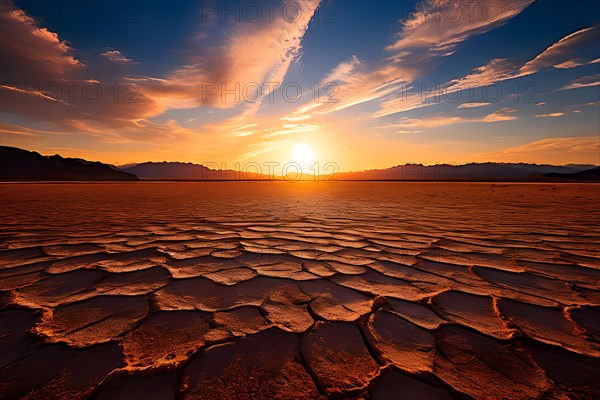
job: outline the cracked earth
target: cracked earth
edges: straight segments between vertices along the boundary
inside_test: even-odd
[[[371,399],[591,399],[600,394],[600,235],[600,185],[474,184],[348,182],[344,183],[229,182],[219,183],[29,184],[1,185],[0,246],[0,398],[5,399]]]

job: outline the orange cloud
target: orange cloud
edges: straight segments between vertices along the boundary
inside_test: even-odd
[[[565,115],[565,114],[561,112],[558,112],[554,113],[545,114],[537,115],[533,116],[536,118],[543,118],[556,117],[560,117]]]
[[[481,107],[491,105],[492,103],[483,102],[480,102],[476,103],[464,103],[460,105],[457,107],[458,109],[471,108]]]
[[[124,56],[122,52],[117,50],[108,50],[103,53],[101,53],[101,57],[102,56],[113,62],[121,64],[137,64],[138,62]]]
[[[532,60],[520,67],[515,65],[512,61],[500,58],[492,60],[485,65],[474,69],[472,73],[462,78],[451,81],[446,85],[449,91],[470,87],[481,87],[516,78],[533,74],[550,67],[562,69],[573,68],[582,65],[599,62],[595,60],[573,59],[572,57],[582,50],[587,50],[591,47],[597,46],[596,40],[600,32],[600,24],[596,26],[580,30],[563,38],[549,47]]]
[[[574,80],[568,85],[562,88],[561,90],[577,89],[580,88],[592,87],[600,85],[600,73],[595,75],[582,77]]]
[[[276,84],[282,83],[291,63],[301,55],[301,41],[320,0],[285,0],[284,3],[292,3],[301,9],[296,19],[290,20],[283,14],[275,13],[273,20],[262,23],[248,23],[241,21],[227,25],[227,39],[224,44],[215,45],[207,42],[208,32],[201,32],[195,45],[196,50],[186,65],[178,69],[163,79],[147,78],[137,78],[136,82],[142,87],[142,91],[168,108],[191,108],[204,105],[220,108],[231,108],[243,102],[259,102],[276,88]]]
[[[12,3],[2,4],[2,23],[0,23],[0,66],[3,84],[14,84],[26,82],[32,88],[34,82],[58,82],[73,76],[82,70],[84,65],[72,56],[72,50],[66,42],[59,39],[57,34],[49,31],[45,28],[41,27],[21,10],[14,7]]]
[[[551,46],[533,60],[520,67],[513,62],[502,58],[494,59],[485,65],[474,69],[472,73],[439,86],[447,95],[463,89],[486,86],[507,80],[535,73],[545,68],[550,67],[565,69],[589,63],[597,63],[598,59],[590,61],[581,61],[575,62],[570,58],[579,51],[595,45],[594,39],[600,33],[599,29],[600,25],[590,28],[586,28],[568,36]],[[434,104],[425,100],[437,94],[434,90],[417,91],[405,90],[399,95],[383,100],[380,105],[381,109],[375,112],[373,116],[380,117],[390,115]],[[586,77],[573,81],[571,85],[566,86],[562,90],[594,86],[600,84],[597,74],[596,76]],[[458,108],[466,108],[467,106],[462,105]],[[505,117],[500,117],[504,120],[509,120]]]
[[[433,104],[425,100],[429,94],[409,85],[429,70],[436,57],[447,56],[458,45],[469,38],[495,28],[517,15],[532,3],[532,0],[509,0],[499,3],[493,0],[478,2],[439,0],[428,0],[420,4],[417,11],[404,21],[396,41],[386,49],[394,53],[383,65],[370,69],[355,57],[350,61],[342,63],[332,70],[326,79],[340,81],[338,97],[339,101],[333,104],[325,102],[318,106],[313,107],[311,111],[322,114],[341,110],[348,107],[375,100],[380,100],[380,109],[373,114],[374,117],[382,117],[426,106]],[[506,60],[498,60],[490,67],[481,67],[473,76],[450,82],[446,86],[456,91],[460,85],[465,85],[474,81],[478,83],[494,82],[514,72],[515,66],[505,65],[498,69]]]
[[[399,128],[410,129],[414,128],[419,129],[428,129],[457,124],[462,123],[474,122],[487,123],[509,121],[515,120],[518,118],[509,114],[516,110],[508,108],[504,108],[487,115],[482,118],[466,118],[458,116],[452,116],[440,115],[421,119],[413,118],[401,118],[394,126]]]
[[[554,138],[545,139],[519,146],[512,147],[499,151],[481,154],[479,158],[483,160],[505,162],[521,162],[542,163],[559,164],[580,163],[600,165],[600,140],[597,135],[592,137]]]
[[[413,48],[425,48],[432,51],[441,52],[450,52],[461,42],[472,36],[480,34],[495,28],[517,15],[531,4],[534,0],[504,0],[500,2],[493,0],[481,0],[476,2],[448,0],[427,0],[418,6],[419,10],[411,15],[403,24],[403,28],[398,34],[398,40],[388,48],[394,50]]]
[[[571,58],[580,51],[588,49],[593,47],[597,47],[598,39],[600,36],[600,24],[595,26],[579,30],[563,38],[549,47],[534,59],[530,61],[520,68],[518,75],[521,76],[532,74],[551,66],[562,69],[575,67],[593,62],[594,60],[575,59]]]
[[[465,88],[486,86],[508,79],[514,78],[518,67],[510,61],[506,59],[499,58],[491,60],[488,64],[474,69],[472,73],[463,77],[452,81],[448,83],[449,90],[459,90]]]
[[[0,26],[0,65],[2,72],[2,83],[0,87],[0,100],[3,111],[36,119],[40,121],[54,123],[67,131],[77,128],[87,132],[119,128],[126,129],[135,127],[141,120],[162,113],[164,108],[153,100],[136,91],[133,87],[117,87],[85,77],[87,70],[85,65],[73,57],[72,48],[55,33],[39,26],[36,21],[10,3],[3,6],[3,20]]]
[[[172,120],[161,123],[153,122],[149,118],[162,114],[169,108],[184,108],[210,104],[219,107],[231,107],[238,103],[232,95],[221,103],[219,90],[206,104],[199,89],[206,82],[224,84],[225,89],[235,88],[235,84],[282,82],[292,60],[297,60],[301,53],[300,41],[320,0],[303,0],[295,3],[303,8],[294,21],[276,13],[275,21],[250,24],[239,23],[227,32],[226,41],[220,45],[211,45],[199,39],[189,63],[163,78],[138,78],[124,79],[118,87],[85,76],[89,69],[72,56],[73,49],[55,33],[49,31],[11,4],[1,27],[0,43],[2,54],[2,83],[0,87],[3,111],[52,124],[63,132],[77,132],[105,143],[145,143],[155,146],[177,138],[178,142],[205,140],[202,151],[209,152],[225,135],[251,136],[259,125],[249,122],[248,118],[258,109],[256,105],[248,105],[238,121],[223,122],[220,128],[208,127],[207,132],[220,132],[206,144],[207,135],[184,127]],[[110,49],[100,55],[116,63],[130,64],[135,62],[118,51]],[[267,88],[257,102],[270,93]]]
[[[333,82],[337,83],[338,89],[335,102],[327,101],[327,95],[323,96],[319,103],[299,108],[291,117],[309,113],[324,114],[342,110],[349,107],[375,100],[380,100],[380,110],[374,113],[373,117],[381,117],[430,105],[423,100],[423,95],[409,84],[429,70],[434,60],[470,37],[492,29],[522,12],[533,0],[507,0],[502,2],[488,1],[477,2],[477,10],[472,9],[474,2],[447,0],[428,0],[420,4],[419,9],[403,22],[396,42],[385,48],[393,54],[380,65],[369,67],[353,56],[351,60],[340,63],[322,80],[322,84]]]

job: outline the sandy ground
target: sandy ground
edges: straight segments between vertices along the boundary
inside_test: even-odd
[[[329,398],[411,399],[592,399],[600,393],[600,211],[600,185],[413,183],[339,183],[231,182],[219,183],[0,184],[0,399],[306,399]]]

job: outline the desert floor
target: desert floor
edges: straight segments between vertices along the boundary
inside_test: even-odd
[[[600,185],[556,184],[377,183],[373,182],[317,183],[262,182],[142,183],[0,184],[0,399],[305,399],[328,398],[413,399],[487,398],[494,399],[591,399],[600,392]]]

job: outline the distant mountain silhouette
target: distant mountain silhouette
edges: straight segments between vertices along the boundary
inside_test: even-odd
[[[385,169],[355,172],[339,173],[330,178],[333,180],[375,180],[428,181],[530,181],[549,173],[570,174],[593,168],[593,165],[576,165],[560,166],[517,163],[472,163],[458,166],[444,164],[429,166],[418,164],[411,164],[401,165]],[[154,180],[244,180],[269,179],[268,176],[229,170],[216,170],[198,164],[175,162],[148,162],[140,164],[131,164],[119,167],[123,171],[134,174],[141,179]],[[295,173],[288,175],[287,180],[315,180],[312,175],[304,174],[300,177]],[[285,179],[278,175],[275,179]]]
[[[38,153],[12,147],[0,146],[0,180],[136,180],[140,179],[147,180],[265,180],[272,178],[279,180],[315,180],[312,175],[304,174],[300,176],[294,173],[285,177],[262,175],[252,172],[212,169],[200,164],[177,162],[148,162],[117,167],[101,163],[72,158],[64,158],[59,155],[43,156]],[[571,164],[563,166],[544,165],[521,163],[473,163],[457,166],[446,164],[427,166],[420,164],[410,164],[400,165],[389,168],[354,172],[338,173],[326,179],[335,180],[448,181],[514,181],[555,182],[578,181],[582,182],[599,181],[600,168],[592,165]]]
[[[537,177],[537,180],[544,181],[556,181],[560,180],[569,181],[585,181],[600,182],[600,167],[597,167],[573,173],[550,173]]]
[[[261,176],[251,172],[243,172],[232,170],[222,170],[212,169],[202,165],[190,163],[174,162],[146,162],[139,164],[131,164],[119,167],[120,170],[137,176],[141,179],[150,180],[246,180],[267,179],[267,176]]]
[[[0,180],[42,180],[73,181],[77,180],[88,181],[98,181],[123,180],[128,181],[139,180],[136,176],[116,169],[108,165],[98,162],[92,162],[80,159],[70,158],[64,158],[59,155],[49,156],[43,156],[38,153],[7,146],[0,146]]]
[[[445,164],[426,166],[419,164],[411,164],[401,165],[385,169],[343,173],[336,174],[334,179],[339,180],[393,180],[436,181],[527,181],[541,175],[553,173],[571,174],[595,167],[591,165],[580,165],[560,166],[517,163],[472,163],[456,166]]]

